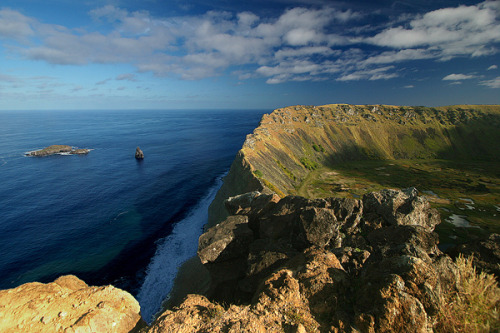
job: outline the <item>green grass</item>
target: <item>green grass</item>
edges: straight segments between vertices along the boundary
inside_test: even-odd
[[[311,170],[311,171],[317,169],[319,166],[317,162],[313,161],[306,157],[302,157],[300,160],[300,161],[306,169]]]
[[[490,232],[500,232],[500,213],[496,207],[500,207],[500,162],[429,160],[367,160],[343,163],[317,169],[311,172],[297,188],[298,194],[310,198],[327,197],[331,196],[359,198],[366,193],[387,188],[404,188],[415,186],[422,194],[427,196],[432,206],[439,209],[443,220],[454,214],[466,216],[468,221],[475,225],[480,226],[482,230],[475,228],[458,228],[444,221],[436,230],[447,238],[442,238],[442,242],[456,242],[455,236],[459,239]],[[473,209],[469,209],[464,199],[470,199],[474,201]],[[428,192],[423,191],[432,191],[435,195]]]
[[[254,172],[253,170],[253,174],[258,178],[262,178],[263,177],[263,173],[259,170],[255,170]]]
[[[323,148],[322,145],[316,145],[315,142],[312,146],[315,151],[318,152],[325,152],[324,146]]]
[[[276,162],[281,169],[287,176],[289,178],[293,181],[297,181],[297,177],[285,166],[278,160],[276,160]]]

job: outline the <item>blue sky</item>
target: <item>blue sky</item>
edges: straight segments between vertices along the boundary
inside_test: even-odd
[[[378,0],[367,1],[285,0],[250,1],[228,0],[108,0],[3,0],[0,4],[0,109],[91,109],[276,108],[295,104],[318,105],[332,103],[418,105],[433,106],[455,104],[500,104],[500,1],[459,1],[437,0],[398,1]]]

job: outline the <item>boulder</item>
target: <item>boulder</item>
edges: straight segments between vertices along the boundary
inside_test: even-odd
[[[139,160],[145,159],[144,158],[144,154],[142,150],[138,147],[137,146],[135,153],[135,158]]]
[[[369,219],[375,217],[375,219],[381,217],[384,224],[389,225],[418,225],[424,227],[428,232],[432,232],[435,226],[440,223],[440,217],[439,212],[435,209],[431,208],[430,203],[424,198],[418,196],[418,191],[414,188],[409,188],[401,191],[397,190],[388,189],[377,192],[368,193],[363,196],[363,203],[365,215],[365,219]]]
[[[69,275],[58,278],[54,282],[45,284],[36,282],[24,284],[16,288],[0,291],[0,331],[7,332],[129,332],[143,323],[140,314],[140,308],[138,302],[128,293],[112,286],[96,287],[89,286],[75,276]]]
[[[248,217],[244,216],[229,216],[226,220],[211,228],[208,231],[201,235],[199,239],[198,254],[203,264],[207,263],[222,262],[230,259],[239,258],[247,253],[249,245],[253,240],[253,233],[248,227]]]
[[[264,194],[258,191],[255,191],[228,198],[224,203],[226,208],[230,215],[245,215],[249,216],[250,220],[255,219],[272,209],[280,199],[278,195],[274,193],[270,194]]]

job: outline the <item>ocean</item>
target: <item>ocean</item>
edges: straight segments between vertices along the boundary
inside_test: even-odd
[[[196,253],[197,242],[207,218],[207,209],[245,138],[257,125],[262,115],[271,110],[138,110],[134,111],[0,111],[0,289],[12,288],[27,282],[49,282],[63,274],[75,274],[91,285],[113,284],[132,293],[139,300],[144,317],[148,319],[160,308],[161,302],[171,289],[177,268],[182,262]],[[25,152],[43,148],[53,144],[64,144],[93,150],[87,155],[55,155],[44,157],[25,157]],[[134,155],[137,145],[144,151],[144,161],[135,160]]]

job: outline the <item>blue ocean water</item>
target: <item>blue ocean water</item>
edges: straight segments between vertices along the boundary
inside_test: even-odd
[[[228,111],[206,110],[142,111],[0,111],[0,289],[11,288],[30,281],[48,282],[63,274],[76,274],[90,284],[100,285],[111,283],[139,296],[143,313],[152,315],[171,286],[171,280],[182,260],[196,253],[197,239],[206,220],[206,210],[246,135],[256,127],[265,110],[248,110]],[[25,157],[25,152],[45,147],[53,144],[63,144],[93,149],[88,155],[74,156]],[[137,145],[144,151],[145,159],[141,162],[135,160],[134,155]]]

